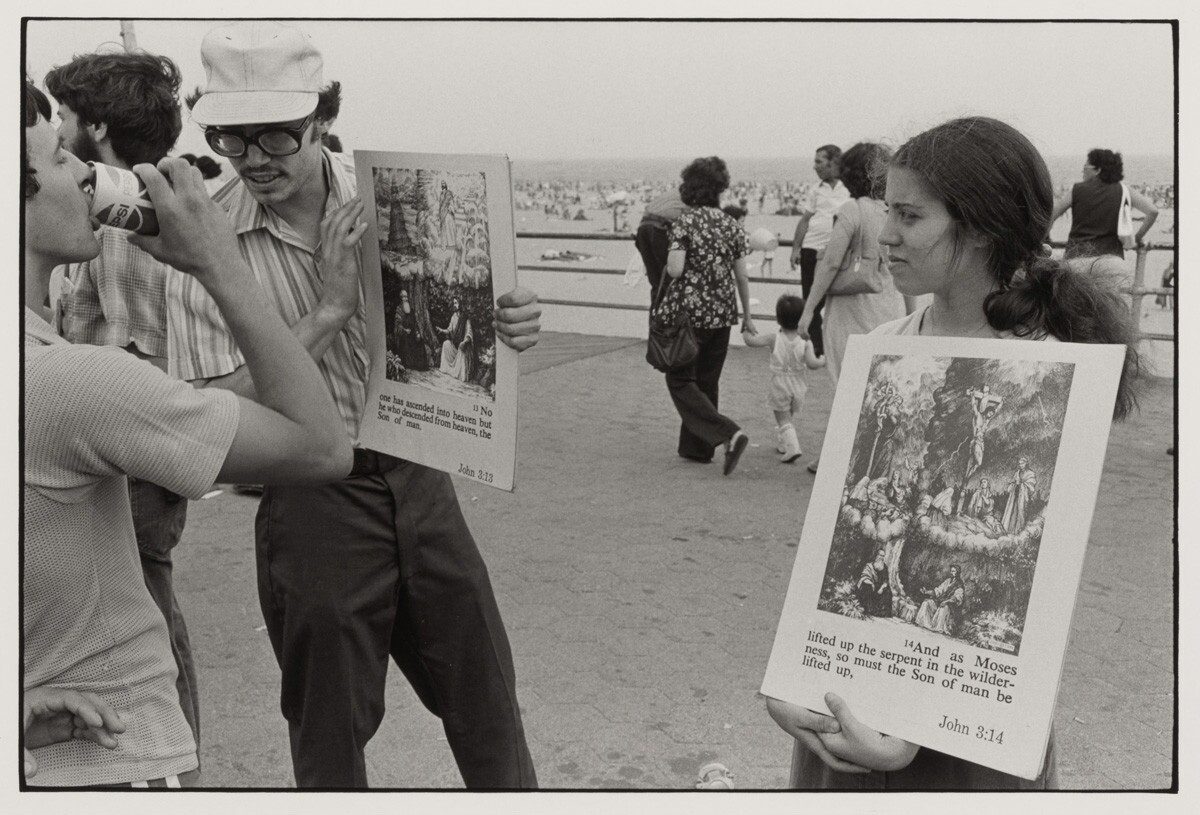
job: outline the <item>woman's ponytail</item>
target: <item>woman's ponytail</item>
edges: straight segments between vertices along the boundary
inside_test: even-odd
[[[998,331],[1010,331],[1016,336],[1038,338],[1049,335],[1065,342],[1120,344],[1125,345],[1125,361],[1114,410],[1114,418],[1123,419],[1138,404],[1134,382],[1140,371],[1137,341],[1132,329],[1128,304],[1119,292],[1121,271],[1113,269],[1105,257],[1083,258],[1071,262],[1036,256],[1008,282],[985,299],[984,310],[990,325]]]
[[[1140,368],[1127,304],[1103,257],[1062,263],[1045,255],[1044,244],[1052,222],[1053,192],[1049,170],[1037,149],[1020,131],[1000,121],[984,117],[966,117],[945,122],[910,139],[897,152],[890,165],[914,171],[946,207],[960,234],[968,232],[986,238],[991,248],[988,265],[997,289],[985,299],[984,311],[992,328],[1033,338],[1051,335],[1063,341],[1126,344],[1126,359],[1113,415],[1123,419],[1135,405],[1134,380]]]

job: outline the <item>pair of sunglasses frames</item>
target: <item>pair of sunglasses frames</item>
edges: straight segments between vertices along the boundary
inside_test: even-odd
[[[266,127],[251,135],[233,130],[226,130],[216,127],[208,127],[205,131],[205,137],[208,144],[218,155],[228,158],[242,157],[247,152],[251,143],[268,155],[278,157],[296,154],[301,148],[303,135],[315,114],[310,114],[295,128],[279,126]]]

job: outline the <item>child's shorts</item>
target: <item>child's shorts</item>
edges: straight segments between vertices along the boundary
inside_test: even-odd
[[[772,377],[767,400],[768,406],[774,411],[795,413],[800,411],[807,389],[807,384],[799,375],[790,373],[775,373]]]

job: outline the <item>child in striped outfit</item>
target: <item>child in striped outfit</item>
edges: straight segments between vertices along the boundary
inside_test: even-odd
[[[824,359],[818,359],[811,343],[799,335],[797,327],[804,308],[804,299],[793,293],[785,293],[777,299],[776,316],[780,329],[777,333],[743,334],[744,343],[750,347],[773,347],[770,365],[772,375],[767,401],[774,413],[778,443],[777,450],[781,455],[781,463],[792,463],[802,455],[793,417],[801,408],[807,388],[805,377],[806,370],[824,367]]]

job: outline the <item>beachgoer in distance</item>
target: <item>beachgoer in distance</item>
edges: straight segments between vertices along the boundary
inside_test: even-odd
[[[1000,338],[1124,344],[1128,350],[1113,415],[1122,419],[1136,403],[1132,388],[1138,365],[1127,305],[1109,281],[1043,256],[1042,249],[1051,221],[1053,195],[1048,167],[1030,141],[1009,125],[982,116],[948,121],[907,141],[891,160],[887,174],[887,218],[878,240],[889,250],[896,287],[907,295],[933,294],[932,302],[913,314],[876,329],[878,334]],[[768,710],[779,726],[798,740],[793,756],[792,785],[799,788],[960,789],[1052,788],[1058,784],[1053,732],[1041,774],[1032,782],[876,732],[856,720],[845,701],[828,693],[829,717],[779,700],[768,699]]]
[[[729,173],[724,161],[717,156],[695,159],[681,173],[680,198],[689,209],[671,225],[667,269],[669,281],[650,318],[664,324],[674,324],[681,315],[691,324],[700,350],[694,362],[665,374],[668,388],[681,420],[677,454],[692,461],[709,462],[718,446],[725,446],[724,475],[732,473],[749,440],[737,423],[718,412],[719,381],[727,353],[731,326],[738,323],[738,299],[743,309],[742,329],[756,334],[751,317],[745,258],[749,251],[747,233],[719,208],[720,195],[729,185]]]
[[[359,447],[350,476],[315,487],[267,487],[259,507],[257,541],[260,603],[281,676],[281,709],[288,722],[294,772],[299,787],[366,787],[365,747],[383,719],[387,661],[394,658],[423,704],[442,720],[448,742],[467,787],[515,788],[537,786],[518,705],[511,650],[484,563],[462,514],[448,474]],[[362,213],[352,158],[324,149],[319,136],[329,130],[340,108],[340,86],[323,84],[321,56],[307,36],[296,28],[270,21],[243,21],[217,27],[204,38],[202,50],[208,85],[191,112],[214,152],[229,159],[240,177],[216,196],[238,228],[238,239],[257,279],[320,366],[341,413],[344,437],[356,439],[366,397],[365,307],[359,296],[361,270],[358,263],[331,278],[320,219],[326,210]],[[195,286],[174,276],[167,283],[174,347],[182,373],[202,386],[245,392],[252,388],[226,324]],[[519,351],[538,341],[540,311],[533,292],[518,288],[499,297],[494,314],[498,340]]]
[[[1056,201],[1052,214],[1052,222],[1070,209],[1072,221],[1064,256],[1068,258],[1104,255],[1124,256],[1124,248],[1117,234],[1118,218],[1122,200],[1123,161],[1120,153],[1105,149],[1097,148],[1088,152],[1082,172],[1083,180],[1073,185],[1070,195]],[[1134,236],[1135,245],[1140,246],[1158,216],[1158,209],[1150,198],[1128,187],[1132,207],[1145,215]]]
[[[829,144],[817,148],[812,166],[819,182],[807,193],[794,235],[790,260],[792,270],[800,266],[802,294],[806,301],[809,299],[819,255],[823,253],[829,241],[835,216],[840,206],[850,199],[850,194],[840,179],[842,150],[835,145]],[[824,299],[813,304],[813,316],[809,326],[809,334],[818,358],[825,353],[822,326]]]
[[[157,210],[161,233],[155,237],[134,236],[130,242],[205,287],[230,325],[230,336],[244,348],[258,403],[225,391],[198,390],[118,348],[66,343],[45,320],[41,310],[54,266],[91,259],[102,249],[89,222],[89,203],[81,188],[89,173],[53,130],[48,98],[26,81],[23,104],[25,145],[22,155],[24,331],[23,606],[25,724],[31,728],[32,784],[48,786],[190,784],[198,765],[195,739],[182,710],[166,620],[146,587],[139,557],[127,481],[130,476],[151,480],[180,495],[199,499],[217,481],[321,481],[342,476],[352,465],[351,449],[316,365],[267,300],[239,252],[232,226],[205,191],[199,171],[178,157],[135,166]],[[332,279],[354,254],[355,220],[342,210],[330,218],[327,273]],[[87,726],[57,720],[68,710]],[[83,700],[61,696],[68,689],[83,694]]]
[[[795,424],[795,418],[802,408],[807,390],[806,371],[824,366],[824,360],[817,358],[811,343],[798,334],[797,325],[804,308],[804,300],[793,293],[786,293],[777,298],[776,315],[779,331],[775,333],[755,334],[743,331],[743,340],[748,347],[772,347],[770,363],[771,378],[766,402],[773,412],[776,424],[777,449],[783,463],[792,463],[802,455]]]

